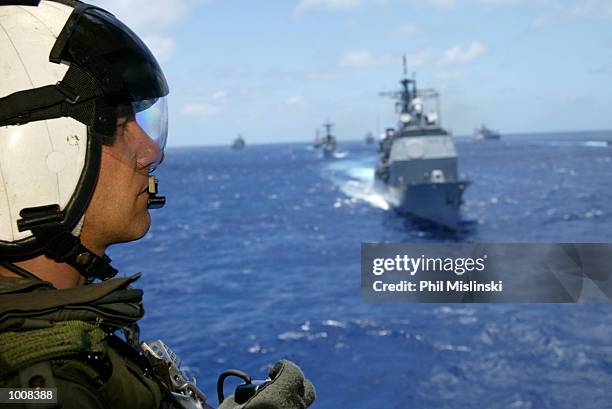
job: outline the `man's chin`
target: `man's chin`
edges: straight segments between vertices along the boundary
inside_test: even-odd
[[[144,220],[142,220],[142,224],[140,230],[137,235],[133,240],[136,240],[140,239],[146,235],[146,234],[149,230],[151,226],[151,217],[147,208],[144,212],[144,217],[143,215]]]
[[[113,241],[112,244],[117,244],[130,242],[138,240],[145,236],[149,229],[151,225],[151,218],[149,214],[148,210],[145,210],[143,216],[137,220],[133,221],[130,225],[130,230],[125,232],[125,234],[120,238]]]

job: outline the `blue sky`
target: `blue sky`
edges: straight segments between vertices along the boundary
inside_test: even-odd
[[[419,87],[436,88],[441,94],[443,125],[457,135],[468,134],[482,122],[504,133],[604,129],[612,129],[612,0],[296,0],[291,1],[215,0],[100,0],[96,2],[117,15],[143,37],[161,61],[171,87],[169,146],[227,144],[240,132],[251,143],[309,141],[327,117],[334,123],[338,140],[363,138],[365,132],[396,125],[393,102],[377,93],[396,89],[401,75],[401,56],[406,53],[410,72],[415,71]]]

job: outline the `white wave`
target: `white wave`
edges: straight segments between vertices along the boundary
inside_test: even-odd
[[[590,141],[551,141],[533,142],[540,144],[550,146],[560,147],[577,146],[582,146],[600,148],[606,148],[610,147],[609,142],[604,140],[592,140]]]
[[[591,147],[606,148],[609,146],[607,141],[587,141],[582,144],[585,146]]]
[[[348,196],[355,199],[364,201],[377,208],[384,210],[389,210],[390,206],[385,197],[374,190],[371,185],[365,185],[354,180],[350,180],[339,186],[341,191]]]
[[[357,167],[353,168],[347,169],[347,175],[353,179],[369,183],[373,183],[374,179],[375,173],[373,168],[365,167]]]
[[[298,340],[304,338],[306,335],[306,333],[294,331],[288,331],[283,333],[282,333],[277,336],[278,339],[284,341],[294,340]]]
[[[374,182],[374,163],[376,158],[367,157],[365,158],[333,162],[328,164],[325,169],[334,184],[336,184],[342,192],[353,200],[359,200],[364,201],[377,208],[387,211],[390,207],[389,203],[385,196],[375,189]]]
[[[333,158],[337,158],[339,159],[344,158],[349,155],[349,152],[345,152],[347,151],[343,152],[334,152],[333,156],[335,157]]]
[[[346,328],[347,326],[348,325],[344,322],[336,320],[330,319],[329,319],[322,322],[322,325],[332,327],[342,328]]]

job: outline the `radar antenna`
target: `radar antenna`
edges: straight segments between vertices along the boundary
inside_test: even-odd
[[[416,73],[412,72],[412,76],[408,75],[408,63],[406,55],[402,55],[403,75],[400,81],[401,87],[398,91],[392,92],[380,92],[379,96],[386,96],[395,99],[396,112],[400,117],[399,129],[408,128],[421,128],[434,125],[439,127],[440,119],[440,105],[438,92],[432,89],[417,89],[416,80]],[[432,112],[426,111],[433,104],[436,104]],[[429,116],[431,123],[427,123],[427,116]],[[435,117],[435,122],[431,119]]]

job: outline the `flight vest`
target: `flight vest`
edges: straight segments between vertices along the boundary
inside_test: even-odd
[[[167,398],[167,392],[151,370],[152,363],[137,351],[136,321],[143,316],[142,291],[128,287],[138,276],[128,278],[114,279],[102,283],[61,290],[53,288],[50,283],[22,278],[0,278],[0,387],[58,387],[58,398],[62,408],[146,408],[173,407]],[[127,342],[115,334],[125,328]],[[37,404],[31,406],[41,409],[45,407]],[[46,407],[61,407],[52,405]]]

